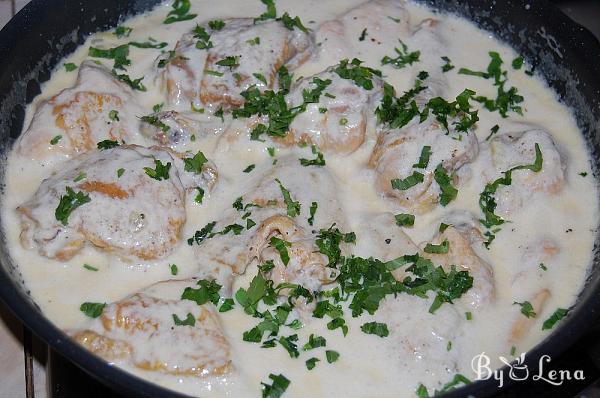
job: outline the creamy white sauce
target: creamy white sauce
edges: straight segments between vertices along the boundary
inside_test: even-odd
[[[446,303],[434,316],[426,312],[431,301],[403,295],[384,306],[375,316],[345,317],[351,331],[343,338],[340,330],[328,331],[323,321],[314,319],[298,332],[300,347],[312,332],[327,338],[327,348],[340,352],[340,359],[333,364],[326,363],[322,347],[293,359],[280,347],[267,349],[241,340],[243,332],[258,323],[237,308],[220,316],[231,346],[236,371],[222,382],[212,384],[190,378],[180,378],[128,368],[132,372],[167,387],[195,395],[208,396],[257,396],[260,381],[269,382],[266,375],[283,373],[292,382],[284,396],[412,396],[420,382],[432,390],[451,380],[455,372],[473,378],[469,363],[475,354],[485,351],[499,367],[498,355],[509,356],[512,347],[507,338],[512,323],[522,316],[512,302],[530,300],[532,293],[544,287],[552,293],[524,338],[516,346],[517,354],[528,350],[548,335],[540,326],[558,307],[569,308],[582,288],[590,262],[598,216],[596,182],[591,175],[589,153],[572,114],[542,80],[512,69],[509,62],[518,55],[509,47],[467,21],[451,16],[434,14],[428,8],[407,3],[412,25],[431,16],[442,20],[441,35],[446,41],[444,52],[457,68],[445,74],[449,83],[446,98],[453,98],[465,88],[473,89],[479,94],[494,97],[496,88],[487,80],[455,73],[461,67],[484,71],[489,61],[488,51],[497,51],[505,62],[509,82],[525,97],[523,117],[511,112],[506,119],[483,109],[475,132],[482,145],[492,126],[500,124],[500,133],[520,130],[522,123],[535,124],[550,133],[566,160],[566,184],[559,194],[535,198],[509,217],[512,223],[503,225],[489,251],[482,247],[476,251],[493,269],[496,298],[466,322],[462,308]],[[3,226],[13,259],[19,266],[28,289],[47,317],[63,329],[81,328],[88,321],[78,308],[83,301],[111,303],[158,281],[171,279],[169,264],[177,264],[180,278],[194,277],[197,267],[192,249],[183,240],[169,257],[154,262],[124,261],[88,246],[68,262],[50,260],[20,246],[20,222],[14,209],[34,195],[42,180],[61,167],[59,162],[38,163],[12,152],[9,157],[2,211]],[[271,159],[264,144],[243,137],[225,146],[217,134],[190,143],[185,149],[204,152],[219,169],[219,182],[201,206],[188,200],[184,239],[225,211],[252,184],[248,181],[271,167]],[[119,40],[110,32],[96,34],[64,61],[79,64],[86,59],[89,46],[110,48],[127,41],[145,41],[150,37],[169,43],[165,50],[172,49],[180,37],[200,22],[231,17],[259,16],[265,10],[262,2],[245,0],[215,1],[194,0],[191,12],[199,14],[195,20],[167,25],[161,24],[170,7],[169,3],[122,23],[134,29],[128,39]],[[325,153],[326,162],[338,181],[339,197],[349,222],[348,229],[359,232],[361,214],[402,211],[373,189],[373,171],[365,168],[377,137],[371,132],[362,146],[348,157]],[[444,214],[454,210],[467,210],[480,217],[478,198],[486,182],[480,171],[487,159],[482,153],[471,166],[472,175],[451,204],[417,216],[414,228],[404,230],[417,244],[432,239]],[[522,264],[523,247],[543,237],[559,242],[561,252],[539,281],[534,279],[528,291],[512,283]],[[298,16],[311,30],[363,1],[359,0],[298,1],[278,0],[277,5],[279,16],[285,11]],[[152,65],[160,50],[131,48],[129,74],[133,79],[143,75],[148,92],[134,94],[149,115],[153,105],[165,101]],[[411,87],[417,72],[440,67],[418,63],[399,70],[380,66],[377,49],[360,54],[367,65],[383,70],[387,82],[394,84],[398,93]],[[73,85],[78,72],[66,72],[61,63],[26,112],[25,129],[29,123],[38,103]],[[404,350],[402,336],[431,338],[432,332],[439,344],[422,360]],[[385,339],[362,333],[359,326],[374,319],[398,329]],[[332,65],[325,59],[312,59],[293,72],[295,76],[310,76]],[[309,148],[277,148],[276,158],[292,152],[298,157],[314,158]],[[369,245],[359,240],[353,253],[364,256],[374,255]],[[235,283],[235,287],[246,286],[257,270],[251,267]],[[438,369],[442,357],[454,358],[456,369]],[[312,371],[307,371],[304,361],[314,355],[322,359]],[[258,165],[250,175],[241,172],[250,164]],[[83,269],[84,262],[100,269],[96,273]],[[421,48],[418,43],[408,43],[411,50]],[[452,350],[446,351],[447,341],[452,341]],[[110,67],[112,60],[99,60]],[[175,353],[185,348],[171,347]]]

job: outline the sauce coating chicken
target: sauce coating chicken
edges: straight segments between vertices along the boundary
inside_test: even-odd
[[[306,110],[295,117],[290,126],[289,132],[283,141],[288,144],[303,143],[315,145],[324,151],[330,151],[343,154],[349,154],[359,148],[365,140],[368,128],[373,132],[375,120],[374,111],[383,95],[383,84],[380,78],[372,73],[370,80],[372,87],[368,89],[358,85],[353,80],[341,77],[339,72],[335,72],[343,67],[338,65],[316,75],[303,79],[296,83],[287,96],[287,100],[292,107],[300,106],[310,98],[310,103],[306,104]],[[317,98],[311,98],[310,93],[321,91]],[[357,69],[351,63],[342,69]]]
[[[199,107],[206,107],[214,112],[220,109],[226,111],[241,106],[245,99],[239,94],[250,87],[255,86],[262,90],[273,88],[276,83],[277,70],[282,66],[293,68],[304,62],[310,55],[312,43],[309,35],[299,30],[289,30],[279,21],[255,22],[250,18],[224,19],[224,26],[218,28],[209,24],[202,25],[183,36],[176,46],[176,56],[166,67],[164,77],[168,99],[167,104],[175,110],[181,111],[189,110],[192,103]]]
[[[131,89],[125,84],[116,79],[107,69],[88,60],[80,66],[77,81],[73,87],[65,89],[55,96],[39,104],[28,129],[24,132],[17,145],[20,155],[42,161],[71,157],[96,148],[96,143],[105,140],[144,144],[144,139],[139,134],[137,117],[143,115],[144,111],[137,105]]]
[[[402,1],[394,0],[372,0],[359,5],[337,18],[323,23],[315,33],[315,40],[319,45],[318,56],[331,64],[337,63],[340,59],[355,58],[366,59],[365,54],[370,53],[370,57],[380,61],[383,56],[393,54],[394,48],[398,46],[398,39],[404,38],[410,34],[409,15]],[[376,63],[370,66],[379,67]]]
[[[185,191],[176,168],[171,166],[175,161],[168,152],[129,145],[125,145],[116,148],[91,152],[80,157],[72,164],[44,181],[33,198],[18,208],[22,224],[21,240],[25,247],[38,250],[41,255],[63,261],[70,259],[88,242],[99,248],[125,257],[132,256],[144,260],[157,259],[169,254],[180,238],[181,229],[186,220],[185,205]]]
[[[215,278],[227,288],[231,286],[233,274],[243,274],[251,261],[265,261],[270,259],[281,265],[281,256],[273,251],[274,247],[273,237],[288,242],[287,251],[291,259],[284,270],[281,266],[275,271],[281,281],[300,282],[317,288],[323,282],[330,282],[333,278],[323,269],[327,264],[327,258],[319,254],[315,244],[315,234],[321,229],[327,229],[335,223],[337,228],[344,229],[345,219],[343,211],[336,197],[335,180],[327,169],[319,167],[302,167],[296,157],[290,156],[278,159],[277,165],[254,180],[249,191],[238,199],[232,208],[224,213],[220,220],[210,224],[209,231],[198,235],[194,246],[201,276]],[[312,221],[309,224],[310,209],[314,202],[319,204]],[[317,185],[323,189],[313,192],[305,190],[306,184]]]
[[[192,289],[196,287],[193,280],[160,282],[121,300],[107,305],[99,318],[88,321],[85,329],[71,331],[72,337],[79,343],[94,353],[111,362],[128,363],[144,371],[157,372],[178,376],[188,376],[205,378],[225,376],[233,370],[229,343],[221,327],[219,317],[213,304],[198,305],[192,301],[180,298],[186,288]]]
[[[541,129],[532,129],[520,132],[503,134],[491,140],[490,147],[493,169],[499,174],[515,167],[534,164],[536,160],[536,143],[539,148],[543,160],[541,169],[537,171],[522,169],[512,173],[512,183],[508,186],[501,185],[498,189],[495,196],[498,205],[496,213],[507,215],[519,209],[535,194],[555,195],[560,191],[565,183],[565,162],[557,146],[549,133]]]

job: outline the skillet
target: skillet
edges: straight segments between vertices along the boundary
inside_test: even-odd
[[[577,122],[584,135],[593,160],[592,169],[597,177],[600,167],[600,44],[593,35],[575,23],[546,1],[511,0],[496,2],[481,0],[419,0],[424,3],[438,9],[466,17],[511,45],[522,55],[559,95],[563,102],[574,110]],[[127,17],[151,9],[160,0],[32,0],[0,33],[0,160],[0,189],[4,189],[4,163],[8,151],[21,132],[26,106],[40,91],[40,84],[48,80],[53,69],[63,57],[76,49],[90,33],[111,28]],[[17,267],[9,256],[4,233],[0,230],[0,297],[33,333],[49,344],[52,349],[105,385],[128,396],[151,397],[184,397],[113,367],[76,344],[46,318],[30,297]],[[545,354],[555,357],[565,350],[600,316],[600,239],[596,238],[592,265],[585,287],[567,317],[539,344],[527,353],[525,362],[531,373],[535,371],[540,357]],[[489,396],[499,391],[497,382],[493,379],[476,382],[448,393],[444,397]],[[511,384],[511,380],[505,380],[505,387]]]

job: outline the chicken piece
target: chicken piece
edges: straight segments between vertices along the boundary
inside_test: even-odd
[[[20,155],[42,161],[46,161],[56,157],[68,158],[95,149],[98,142],[105,140],[144,144],[144,139],[139,134],[137,115],[143,115],[144,111],[137,104],[132,90],[125,84],[116,79],[108,70],[87,60],[79,67],[79,74],[75,85],[62,91],[57,95],[39,104],[28,128],[17,143],[17,150]]]
[[[182,294],[186,288],[196,288],[192,280],[160,282],[117,302],[112,303],[105,307],[101,316],[88,322],[85,329],[70,332],[73,339],[94,353],[111,362],[131,365],[144,371],[155,372],[181,377],[186,376],[201,378],[222,377],[232,372],[233,368],[229,343],[221,327],[217,311],[212,303],[199,306],[194,301],[180,299]],[[175,315],[180,320],[192,324],[178,325],[175,320]]]
[[[275,254],[270,246],[270,240],[273,236],[291,243],[287,250],[290,256],[290,261],[282,279],[297,280],[310,285],[305,276],[318,275],[318,279],[329,280],[318,268],[323,264],[323,257],[318,254],[313,234],[322,229],[326,229],[335,223],[337,228],[344,231],[346,223],[344,213],[337,199],[336,181],[326,168],[316,167],[302,167],[295,156],[279,158],[277,165],[262,175],[257,175],[247,191],[232,207],[224,211],[220,221],[207,225],[208,229],[198,231],[191,241],[194,247],[202,277],[216,278],[226,291],[230,290],[234,275],[244,273],[248,265],[255,261],[274,257],[279,261],[279,253]],[[287,211],[292,202],[297,202],[301,208],[299,214],[293,218]],[[308,221],[310,215],[309,210],[314,201],[318,205],[312,226]],[[322,187],[318,193],[306,189],[307,185]],[[282,187],[289,193],[290,199],[286,201],[282,192]]]
[[[177,56],[166,67],[164,77],[169,105],[178,111],[190,109],[190,103],[201,104],[214,112],[221,108],[226,111],[241,106],[245,99],[239,94],[253,85],[262,90],[274,88],[277,71],[283,65],[293,68],[298,66],[308,59],[311,53],[312,43],[309,35],[298,30],[289,30],[281,22],[271,21],[256,23],[249,17],[224,20],[225,26],[219,30],[212,29],[207,25],[203,25],[182,37],[175,49]],[[210,48],[201,49],[197,46]]]
[[[301,80],[295,84],[287,97],[290,108],[302,105],[306,100],[307,94],[318,91],[322,87],[321,95],[315,101],[306,105],[306,111],[298,114],[291,123],[289,132],[283,142],[289,145],[300,143],[314,144],[324,151],[330,151],[345,154],[353,152],[363,144],[368,130],[374,131],[375,121],[375,116],[374,112],[383,96],[383,82],[377,75],[371,75],[372,88],[368,90],[358,85],[352,80],[342,78],[336,71],[340,66],[328,69],[316,75]],[[350,64],[346,64],[348,69],[363,68]]]
[[[479,145],[475,134],[456,132],[451,128],[449,133],[445,134],[437,120],[431,118],[423,123],[414,122],[405,128],[388,130],[380,134],[368,165],[376,171],[376,188],[380,193],[393,200],[406,210],[422,214],[432,210],[439,203],[441,191],[439,182],[436,178],[436,169],[441,164],[443,173],[450,177],[452,186],[460,182],[458,171],[477,157],[479,150]],[[424,180],[406,189],[397,189],[392,186],[392,180],[404,180],[415,173],[420,173]],[[420,157],[426,147],[432,152],[425,168],[419,166]]]
[[[465,325],[464,316],[452,305],[442,306],[433,315],[428,311],[431,301],[415,296],[400,294],[395,297],[390,296],[381,303],[379,310],[375,313],[374,320],[386,324],[390,334],[384,339],[372,338],[373,350],[380,349],[394,369],[396,376],[406,380],[413,380],[414,386],[406,390],[415,391],[420,383],[439,389],[442,380],[450,380],[456,373],[460,373],[465,350],[461,343],[463,331],[461,329]],[[414,379],[413,374],[420,374],[418,381]],[[451,344],[451,350],[447,347]]]
[[[542,313],[546,301],[552,296],[548,289],[542,289],[532,298],[529,301],[536,315],[535,316],[527,317],[519,312],[518,317],[514,322],[509,334],[509,344],[513,345],[521,341],[537,320],[536,319],[538,315]],[[514,308],[520,308],[516,304]]]
[[[149,149],[133,145],[124,145],[115,148],[87,153],[77,158],[72,164],[43,181],[35,195],[26,203],[17,208],[22,222],[21,242],[29,249],[37,249],[41,255],[63,261],[70,259],[88,242],[100,249],[126,257],[132,256],[144,260],[153,260],[167,256],[179,241],[182,227],[186,220],[185,205],[185,193],[177,169],[168,165],[174,163],[174,159],[168,152],[158,149]],[[151,173],[157,173],[156,179],[151,177]]]
[[[384,262],[390,261],[405,255],[411,255],[421,252],[419,248],[405,232],[396,223],[395,216],[391,213],[382,213],[378,214],[366,213],[360,217],[360,223],[355,228],[357,236],[357,244],[352,253],[356,256],[367,258],[372,257],[380,260]],[[397,280],[401,281],[408,275],[403,266],[392,271],[392,273]]]
[[[172,149],[176,149],[207,136],[220,134],[225,130],[225,126],[221,120],[212,115],[208,115],[181,113],[174,111],[164,111],[150,115],[152,124],[142,120],[140,123],[140,132],[147,138],[162,146],[166,146]]]
[[[439,233],[430,243],[436,245],[440,245],[447,241],[448,247],[447,253],[439,254],[429,253],[425,252],[423,255],[432,260],[434,264],[441,265],[447,272],[454,264],[459,272],[465,270],[473,277],[473,287],[466,292],[465,296],[466,300],[469,305],[475,308],[479,308],[484,304],[490,302],[494,297],[494,278],[492,268],[476,253],[475,248],[481,247],[481,242],[483,239],[478,231],[467,225],[449,225],[443,232]]]
[[[402,1],[396,0],[372,0],[359,5],[338,18],[323,23],[315,33],[315,41],[319,43],[318,52],[319,58],[327,64],[336,64],[340,59],[349,58],[365,59],[367,53],[372,54],[369,58],[378,60],[394,53],[394,48],[399,45],[398,39],[410,35],[409,15]]]
[[[256,257],[261,264],[272,260],[275,266],[269,273],[269,277],[275,282],[275,286],[281,283],[291,283],[298,284],[312,291],[320,291],[322,286],[333,282],[337,274],[335,269],[327,267],[328,259],[325,255],[321,254],[313,239],[288,216],[276,215],[265,220],[257,230],[252,240],[251,247]],[[274,237],[289,243],[286,249],[289,259],[286,263],[277,249],[269,240]]]
[[[507,215],[522,207],[535,194],[543,194],[552,195],[561,191],[565,181],[566,162],[564,161],[559,149],[548,132],[540,129],[532,129],[527,131],[500,135],[491,140],[490,147],[492,163],[498,175],[514,167],[533,164],[536,159],[535,145],[538,144],[543,159],[541,171],[537,172],[525,169],[512,172],[512,183],[508,186],[500,186],[495,195],[498,207],[495,213]]]

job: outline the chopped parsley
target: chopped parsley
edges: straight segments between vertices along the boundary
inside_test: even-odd
[[[521,56],[519,56],[514,59],[513,58],[512,65],[513,69],[517,70],[521,69],[524,63],[524,58]]]
[[[441,59],[446,62],[444,63],[446,64],[442,65],[442,72],[447,72],[455,68],[455,66],[450,62],[452,62],[449,57],[446,56],[442,56]]]
[[[87,316],[91,318],[98,318],[102,313],[107,304],[105,303],[83,302],[80,307],[80,311],[84,313]]]
[[[120,121],[118,111],[114,110],[110,110],[112,111],[109,111],[109,115],[108,115],[110,120],[113,121]]]
[[[183,292],[181,296],[181,300],[190,300],[194,302],[199,305],[203,305],[210,301],[214,304],[217,305],[220,299],[219,292],[222,286],[213,280],[198,280],[197,284],[198,288],[186,287]]]
[[[204,165],[209,161],[202,152],[198,151],[193,157],[189,157],[184,159],[184,170],[187,172],[192,172],[198,174],[200,174]]]
[[[158,181],[165,180],[169,179],[169,172],[171,167],[171,163],[167,161],[166,165],[162,163],[159,159],[154,159],[155,168],[153,169],[149,167],[144,167],[143,169],[148,176]]]
[[[525,316],[528,318],[534,318],[536,317],[536,313],[533,308],[532,304],[528,301],[523,301],[525,302],[513,302],[513,305],[519,305],[520,307],[520,312]]]
[[[398,214],[394,216],[396,221],[396,225],[400,226],[401,227],[410,227],[414,226],[415,216],[411,214],[407,214],[401,213],[403,214]]]
[[[88,51],[88,55],[95,58],[112,59],[114,61],[113,69],[120,69],[124,70],[126,65],[127,66],[131,65],[131,61],[132,60],[128,59],[129,53],[129,44],[124,44],[117,47],[112,48],[108,49],[101,49],[93,47],[90,47]]]
[[[360,35],[358,40],[360,41],[364,41],[366,39],[367,33],[367,28],[364,28]]]
[[[104,140],[97,143],[97,148],[100,150],[104,150],[114,148],[120,146],[120,145],[117,141],[109,140]]]
[[[347,59],[342,60],[332,71],[344,79],[352,80],[356,85],[365,89],[366,90],[371,90],[374,86],[372,81],[374,77],[381,77],[381,71],[366,67],[360,65],[364,63],[355,57],[351,62]]]
[[[495,124],[490,130],[490,134],[486,137],[485,141],[487,141],[494,135],[499,131],[499,125]]]
[[[261,2],[267,6],[267,8],[266,12],[262,14],[257,18],[254,19],[254,23],[271,19],[276,19],[277,14],[276,7],[274,1],[275,0],[261,0]]]
[[[376,335],[380,337],[387,337],[389,334],[387,324],[383,323],[373,322],[369,322],[362,325],[361,328],[362,331],[367,334],[372,334]]]
[[[173,321],[176,326],[195,326],[196,320],[193,315],[194,314],[188,313],[185,319],[181,320],[176,314],[172,314]]]
[[[158,128],[159,129],[164,132],[168,132],[170,129],[170,127],[161,121],[158,116],[154,115],[146,115],[148,116],[143,116],[139,119],[143,122],[151,125]]]
[[[145,49],[151,48],[154,49],[161,49],[167,46],[169,44],[165,42],[157,42],[152,39],[148,40],[150,41],[142,42],[129,42],[128,44],[135,47]]]
[[[284,199],[284,202],[287,208],[287,215],[291,217],[295,217],[299,215],[301,210],[301,205],[299,201],[293,201],[290,192],[283,185],[279,179],[274,180],[279,184],[280,189]]]
[[[432,152],[431,151],[431,147],[429,146],[423,146],[419,159],[418,163],[412,165],[413,168],[426,169],[429,163],[429,160]]]
[[[117,37],[118,38],[125,38],[129,37],[129,36],[133,30],[132,28],[124,26],[117,26],[115,29],[114,33]]]
[[[199,230],[195,232],[194,236],[188,239],[187,242],[190,246],[194,244],[200,245],[203,241],[207,239],[212,232],[216,224],[214,221],[209,223],[205,226]]]
[[[553,328],[557,322],[564,318],[567,315],[569,311],[568,309],[560,308],[558,308],[549,318],[545,320],[542,326],[542,330],[549,330]]]
[[[414,171],[412,174],[404,179],[395,179],[391,180],[391,185],[393,189],[400,190],[407,190],[411,188],[424,181],[424,176],[421,172]]]
[[[172,4],[172,10],[167,14],[167,18],[162,22],[165,24],[171,24],[177,22],[186,21],[195,18],[198,14],[190,14],[189,11],[191,7],[190,0],[175,0]]]
[[[401,49],[395,47],[394,49],[397,55],[395,58],[388,56],[384,56],[381,61],[381,65],[390,65],[397,69],[400,69],[419,61],[420,51],[408,52],[408,48],[405,43],[400,40],[399,41],[401,45]]]
[[[547,271],[548,268],[542,263],[540,263],[539,266],[539,268],[543,270],[543,271]]]
[[[178,273],[178,266],[175,264],[170,264],[169,266],[171,275],[176,276]]]
[[[262,398],[280,398],[290,385],[290,381],[284,375],[280,374],[279,375],[269,374],[269,378],[273,381],[271,385],[261,382],[262,394]],[[266,3],[266,1],[272,3],[273,0],[260,0]]]
[[[536,142],[535,147],[536,158],[533,164],[516,166],[504,172],[502,176],[491,183],[487,183],[479,198],[479,205],[483,213],[485,218],[479,221],[487,228],[490,229],[500,226],[506,222],[501,216],[494,214],[497,204],[494,196],[496,192],[501,185],[508,186],[512,184],[512,172],[519,170],[529,170],[537,173],[542,170],[543,160],[543,156],[538,144]],[[492,232],[498,232],[497,228],[491,232],[487,230],[488,241],[483,243],[488,249],[490,243],[495,237]]]
[[[119,168],[117,171],[117,177],[119,178],[124,174],[125,170],[124,168]]]
[[[216,62],[216,65],[224,67],[228,67],[231,69],[235,68],[239,66],[239,57],[233,56],[228,56]]]
[[[80,172],[73,180],[73,182],[77,182],[81,181],[86,178],[87,178],[87,174],[84,172]]]
[[[304,345],[302,349],[306,351],[321,347],[325,347],[327,343],[325,338],[321,336],[315,336],[315,335],[311,333],[309,337],[309,341]]]
[[[316,363],[320,361],[318,358],[314,357],[311,358],[305,361],[306,366],[308,370],[312,370],[316,365]]]
[[[221,312],[221,313],[229,311],[233,309],[235,304],[234,300],[231,298],[225,298],[223,301],[223,302],[219,308],[219,312]]]
[[[297,16],[293,18],[287,13],[289,12],[285,12],[280,18],[277,18],[278,21],[281,21],[284,26],[285,27],[290,30],[294,30],[294,28],[296,28],[304,33],[308,34],[309,30],[303,25],[299,17]]]
[[[71,72],[77,69],[77,65],[76,65],[73,63],[66,63],[65,62],[64,67],[66,71],[67,72]]]
[[[439,201],[442,206],[446,206],[453,200],[457,198],[458,191],[452,184],[451,178],[440,163],[436,168],[434,172],[434,179],[438,184],[440,188],[441,192],[439,197]]]
[[[55,145],[62,139],[62,135],[57,135],[51,139],[50,142],[51,145]]]
[[[68,226],[68,219],[71,213],[77,208],[91,201],[89,195],[84,193],[80,191],[76,192],[71,188],[67,186],[65,187],[66,191],[66,195],[61,195],[59,203],[55,211],[55,216],[56,220],[61,222],[64,226]]]
[[[339,358],[340,354],[336,351],[330,350],[326,350],[326,356],[327,362],[331,364],[332,363],[336,362]]]
[[[287,249],[289,247],[291,247],[291,243],[279,238],[275,237],[271,237],[269,243],[269,244],[277,250],[284,265],[287,266],[290,260],[290,258]]]
[[[252,164],[248,166],[242,171],[245,173],[249,173],[254,170],[256,166],[254,165],[256,164]]]
[[[299,159],[301,165],[306,167],[309,166],[325,166],[326,163],[322,153],[320,152],[316,146],[317,145],[312,145],[311,150],[314,155],[316,155],[316,158],[311,160],[303,158]]]
[[[250,45],[259,45],[260,43],[260,37],[255,37],[254,39],[250,39],[245,42],[249,44]]]
[[[517,88],[511,87],[507,90],[504,88],[507,81],[507,72],[502,70],[501,66],[503,62],[500,56],[497,52],[488,52],[491,59],[486,71],[475,71],[465,68],[460,68],[458,73],[461,74],[479,77],[486,79],[494,78],[494,86],[497,86],[497,95],[495,99],[480,96],[473,98],[478,102],[482,103],[485,108],[492,112],[498,111],[503,118],[508,117],[508,112],[511,111],[522,115],[523,111],[520,105],[525,99],[519,94]]]
[[[83,268],[85,268],[85,269],[90,271],[97,272],[99,269],[90,265],[86,263],[84,265],[83,263]]]
[[[424,249],[424,252],[432,254],[444,254],[448,253],[449,249],[449,244],[448,240],[444,240],[441,244],[437,245],[431,244],[432,243],[427,243]]]
[[[208,22],[208,27],[209,25],[210,29],[217,31],[222,30],[225,26],[226,25],[224,21],[220,20],[213,20]]]
[[[310,207],[309,212],[310,216],[307,221],[308,221],[309,225],[311,225],[312,226],[314,222],[314,217],[316,213],[318,207],[318,203],[316,202],[312,202]]]
[[[144,78],[144,76],[141,77],[137,79],[132,80],[127,74],[117,74],[113,69],[113,74],[116,78],[130,86],[132,89],[144,92],[147,90],[143,83],[142,82]]]

